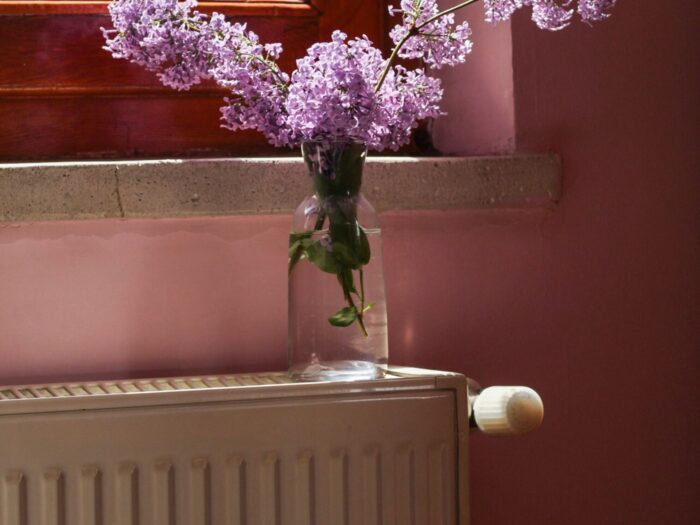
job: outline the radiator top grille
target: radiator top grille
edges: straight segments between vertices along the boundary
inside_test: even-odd
[[[152,392],[204,390],[226,388],[290,384],[292,381],[286,373],[277,372],[273,373],[222,375],[163,378],[111,381],[57,383],[55,384],[0,387],[0,401],[79,397]]]
[[[459,374],[397,366],[389,366],[384,378],[365,381],[343,382],[320,382],[300,383],[293,381],[286,372],[234,374],[75,382],[4,386],[0,385],[0,416],[52,412],[146,406],[183,405],[237,401],[244,402],[262,399],[290,399],[336,395],[364,394],[370,392],[391,394],[411,390],[431,390],[444,387],[451,389],[465,387],[465,377]]]

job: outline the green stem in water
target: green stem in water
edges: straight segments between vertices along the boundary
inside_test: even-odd
[[[326,213],[321,209],[320,208],[318,215],[317,220],[314,227],[314,231],[318,231],[322,229],[324,223],[326,218]]]
[[[445,10],[437,14],[420,24],[411,26],[408,32],[396,45],[393,49],[389,59],[379,79],[375,88],[375,93],[378,93],[387,77],[388,73],[393,66],[398,57],[398,54],[400,50],[411,37],[419,34],[422,28],[442,17],[452,13],[480,0],[467,0],[463,2]]]
[[[358,323],[365,337],[368,337],[368,333],[364,324],[364,320],[363,318],[365,310],[365,301],[364,280],[363,269],[360,267],[358,271],[359,275],[360,285],[360,298],[361,306],[358,312]]]
[[[359,272],[360,286],[361,310],[361,314],[364,314],[365,304],[364,280],[363,270],[361,267],[358,272]]]
[[[350,307],[354,309],[357,313],[357,318],[356,320],[364,336],[367,337],[369,335],[364,324],[363,316],[364,302],[364,295],[363,286],[361,283],[361,288],[362,292],[360,297],[362,308],[358,309],[352,297],[351,292],[343,282],[343,291],[347,302]],[[362,269],[360,269],[360,278],[362,284]]]

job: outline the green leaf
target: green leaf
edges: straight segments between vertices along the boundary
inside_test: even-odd
[[[374,304],[372,303],[370,303],[363,308],[362,313],[363,314],[367,312],[369,310],[374,307]]]
[[[345,294],[355,293],[357,296],[357,291],[355,287],[353,274],[351,270],[346,268],[340,268],[337,276],[338,280],[342,287]]]
[[[349,245],[353,245],[353,241],[355,226],[353,223],[345,222],[337,222],[331,221],[329,228],[329,233],[334,242],[338,242]]]
[[[369,241],[367,236],[362,228],[358,226],[359,232],[359,245],[357,253],[360,265],[365,265],[369,263],[371,257],[371,253]]]
[[[360,265],[356,252],[349,246],[339,241],[333,240],[333,252],[340,263],[345,266],[354,269],[359,269]]]
[[[304,250],[300,240],[296,240],[290,247],[289,252],[288,273],[291,274],[294,268],[298,262],[304,254]]]
[[[301,232],[294,232],[290,233],[290,245],[298,241],[303,241],[308,239],[312,236],[314,232],[312,231],[305,231]]]
[[[289,256],[288,269],[290,275],[297,263],[305,257],[307,248],[314,242],[310,238],[313,232],[297,232],[290,234],[290,247],[288,252]]]
[[[329,273],[337,274],[340,268],[338,262],[331,252],[328,252],[324,246],[319,241],[315,241],[310,244],[306,250],[306,255],[309,261],[323,271]]]
[[[296,240],[290,245],[288,253],[290,259],[295,257],[295,256],[299,257],[298,256],[297,252],[301,250],[301,242],[300,240]]]
[[[340,262],[354,269],[358,269],[369,262],[371,255],[369,241],[366,234],[356,221],[354,222],[330,223],[329,232],[333,241],[333,248]]]
[[[299,251],[295,253],[292,257],[289,258],[288,267],[288,274],[291,274],[294,269],[296,265],[302,257],[304,253],[301,249]]]
[[[351,325],[357,318],[357,310],[353,307],[348,306],[341,309],[329,318],[328,320],[331,325],[339,327],[346,327]]]

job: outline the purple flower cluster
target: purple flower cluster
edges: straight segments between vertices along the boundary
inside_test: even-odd
[[[107,39],[105,48],[116,58],[126,59],[157,73],[163,84],[181,90],[186,90],[205,79],[214,78],[218,84],[228,88],[234,96],[226,99],[227,105],[222,108],[223,126],[232,130],[253,129],[260,131],[275,147],[295,144],[285,125],[285,117],[282,107],[290,76],[280,70],[276,62],[283,50],[280,44],[261,44],[257,35],[247,29],[245,24],[229,23],[222,14],[215,13],[208,17],[195,10],[196,0],[120,0],[111,3],[109,7],[114,29],[102,31]]]
[[[569,25],[574,11],[558,4],[555,0],[532,0],[532,19],[540,29],[544,29],[552,31],[557,31],[562,29]],[[570,3],[570,0],[566,0],[566,4]]]
[[[435,118],[443,114],[440,110],[440,104],[443,94],[441,82],[438,78],[428,76],[423,69],[408,70],[400,66],[395,66],[388,74],[378,93],[380,102],[380,111],[381,119],[376,123],[375,132],[375,140],[369,144],[371,148],[380,151],[384,149],[391,149],[395,150],[409,141],[412,130],[417,126],[419,122],[429,118]]]
[[[402,23],[394,27],[389,34],[395,45],[402,43],[399,53],[399,57],[411,59],[422,59],[429,67],[438,69],[445,65],[452,66],[465,62],[467,54],[471,53],[472,45],[470,40],[471,30],[467,22],[455,26],[454,15],[450,13],[431,21],[440,12],[436,0],[401,0],[400,7],[396,8],[390,5],[388,9],[391,16],[398,14],[402,16]]]
[[[287,125],[284,107],[290,77],[278,67],[277,62],[282,52],[281,44],[260,44],[258,35],[248,30],[244,24],[229,24],[221,14],[213,13],[207,24],[207,30],[212,35],[209,60],[211,74],[218,84],[229,89],[233,96],[225,99],[226,105],[221,109],[223,126],[233,131],[241,129],[252,129],[261,132],[271,144],[279,147],[294,145],[296,142]]]
[[[530,6],[532,10],[532,19],[539,28],[554,31],[560,30],[569,25],[576,10],[584,23],[589,23],[609,18],[609,11],[616,5],[616,0],[578,0],[576,9],[573,8],[574,0],[484,0],[486,20],[493,23],[509,20],[515,11],[525,6]]]
[[[360,38],[345,42],[347,35],[339,31],[334,31],[331,42],[315,44],[309,48],[307,56],[297,61],[297,69],[292,75],[285,107],[288,114],[288,125],[302,141],[336,140],[342,138],[359,142],[371,142],[372,128],[379,117],[379,104],[373,89],[384,64],[380,51],[373,47],[368,39]]]
[[[204,16],[192,9],[196,6],[195,0],[150,0],[146,2],[135,0],[124,0],[108,5],[114,29],[102,30],[106,40],[106,49],[112,53],[114,57],[126,59],[156,73],[163,84],[176,89],[187,89],[209,77],[208,49],[210,45],[209,34],[203,30]]]
[[[609,11],[615,6],[617,0],[579,0],[577,8],[578,13],[582,19],[587,22],[600,21],[608,18],[610,15]]]
[[[340,31],[333,32],[332,41],[311,46],[306,57],[297,61],[297,68],[290,77],[276,64],[282,52],[281,44],[262,44],[257,35],[243,24],[228,22],[222,14],[203,15],[196,10],[196,0],[114,0],[109,7],[114,29],[103,29],[107,49],[115,58],[126,59],[156,73],[164,85],[179,89],[188,89],[206,79],[212,79],[232,92],[221,111],[223,126],[231,130],[252,129],[259,131],[275,146],[297,146],[305,141],[328,142],[357,141],[375,150],[396,149],[408,142],[419,121],[441,115],[439,106],[443,93],[439,79],[428,76],[423,68],[410,70],[393,62],[396,57],[420,59],[431,69],[463,63],[472,47],[470,27],[465,23],[455,25],[453,13],[440,13],[436,0],[401,0],[399,8],[389,7],[390,14],[400,14],[402,22],[389,33],[397,47],[389,60],[365,37],[350,40]],[[557,30],[567,26],[575,11],[572,4],[577,1],[577,11],[582,20],[589,22],[606,19],[616,0],[484,0],[487,20],[493,23],[508,20],[517,9],[530,5],[533,19],[543,29]]]
[[[373,150],[396,149],[409,141],[411,131],[420,120],[440,115],[439,104],[443,93],[438,79],[427,77],[422,69],[409,71],[399,66],[392,68],[377,92],[376,86],[386,63],[381,54],[365,36],[345,42],[348,36],[338,30],[333,33],[331,42],[315,44],[310,48],[306,57],[297,61],[297,70],[293,73],[285,106],[288,116],[287,124],[298,141],[331,142],[350,140],[363,143]]]
[[[509,20],[515,11],[523,6],[525,0],[484,0],[485,20],[491,23],[495,23]]]
[[[187,89],[209,77],[232,92],[222,110],[223,126],[231,130],[252,129],[259,131],[275,146],[296,146],[305,141],[358,141],[375,150],[396,149],[409,141],[411,132],[420,120],[440,115],[439,104],[443,94],[439,79],[429,77],[420,69],[410,71],[398,66],[389,69],[380,89],[375,88],[388,62],[366,37],[350,40],[340,31],[334,33],[331,42],[314,44],[308,51],[307,56],[297,61],[297,68],[291,77],[279,69],[277,62],[282,52],[281,44],[261,44],[257,35],[241,24],[228,22],[222,15],[215,13],[208,17],[194,10],[197,2],[170,0],[119,0],[109,5],[115,29],[104,31],[107,41],[106,48],[117,58],[127,59],[157,73],[164,84],[177,89]]]

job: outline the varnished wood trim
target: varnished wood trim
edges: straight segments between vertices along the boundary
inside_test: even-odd
[[[123,98],[136,97],[140,98],[159,97],[177,98],[208,97],[214,96],[223,97],[231,93],[226,89],[214,87],[195,87],[188,91],[177,91],[161,86],[100,86],[96,87],[82,86],[59,86],[23,87],[0,87],[0,99],[7,98],[36,98],[40,99],[49,98],[68,98],[72,97],[83,98],[105,98]]]
[[[199,7],[203,12],[217,11],[227,15],[240,16],[318,16],[318,11],[314,7],[304,2],[293,0],[289,1],[269,2],[200,2]],[[0,0],[0,15],[36,15],[59,14],[107,14],[108,1],[65,1],[61,0],[43,1],[8,1]]]

